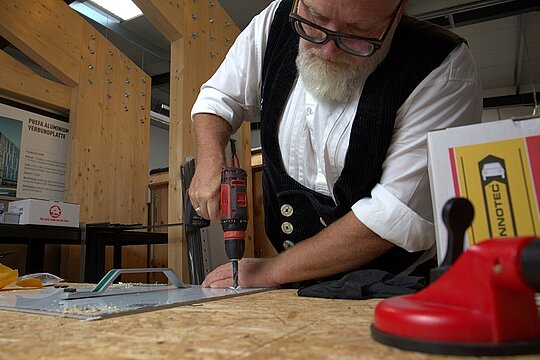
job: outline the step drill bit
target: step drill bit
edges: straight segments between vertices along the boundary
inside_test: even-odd
[[[238,287],[238,262],[237,260],[233,260],[232,262],[233,276],[233,289],[237,289]]]

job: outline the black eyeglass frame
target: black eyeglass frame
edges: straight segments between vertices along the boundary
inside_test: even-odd
[[[392,16],[392,18],[389,24],[386,28],[381,38],[375,38],[358,36],[350,34],[337,32],[328,29],[310,21],[297,14],[299,6],[300,0],[295,0],[291,11],[289,15],[289,20],[293,28],[298,35],[309,42],[320,45],[324,45],[332,39],[340,49],[354,56],[369,57],[373,55],[378,49],[380,49],[396,20],[404,0],[400,0]],[[364,54],[358,53],[343,46],[338,39],[345,38],[364,41],[369,43],[373,46],[371,52]],[[316,29],[324,33],[326,37],[320,41],[313,40],[313,37],[306,37],[307,35],[303,30],[299,31],[298,26],[302,26],[297,23],[303,23]]]

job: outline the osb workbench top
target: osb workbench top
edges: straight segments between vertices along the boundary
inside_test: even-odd
[[[461,357],[444,357],[403,351],[381,345],[370,338],[369,327],[373,319],[373,310],[378,301],[333,300],[298,297],[294,290],[276,290],[267,292],[208,302],[197,305],[185,306],[95,321],[82,322],[78,320],[6,311],[0,311],[0,359],[212,359],[237,359],[241,358],[260,359],[425,359],[429,358],[452,359],[465,359]],[[518,357],[524,359],[539,359],[538,355]]]

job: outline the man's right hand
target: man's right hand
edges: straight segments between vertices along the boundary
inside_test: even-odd
[[[196,170],[188,191],[192,205],[195,210],[200,216],[213,221],[220,221],[219,207],[220,195],[221,168],[226,165],[225,154],[225,148],[232,133],[232,129],[229,123],[225,120],[215,115],[202,113],[194,115],[194,124],[197,148],[197,161]]]
[[[211,163],[203,163],[199,162],[197,164],[195,173],[188,190],[189,196],[193,207],[199,216],[214,221],[220,221],[219,207],[220,195],[221,168],[224,164],[217,162],[215,164]]]

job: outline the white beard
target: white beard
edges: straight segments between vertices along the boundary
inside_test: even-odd
[[[383,59],[386,53],[380,50],[371,57],[363,58],[358,59],[352,55],[341,53],[328,59],[324,54],[324,50],[315,48],[303,49],[301,45],[296,60],[296,64],[307,91],[320,100],[329,102],[346,103],[354,90],[360,87]]]

